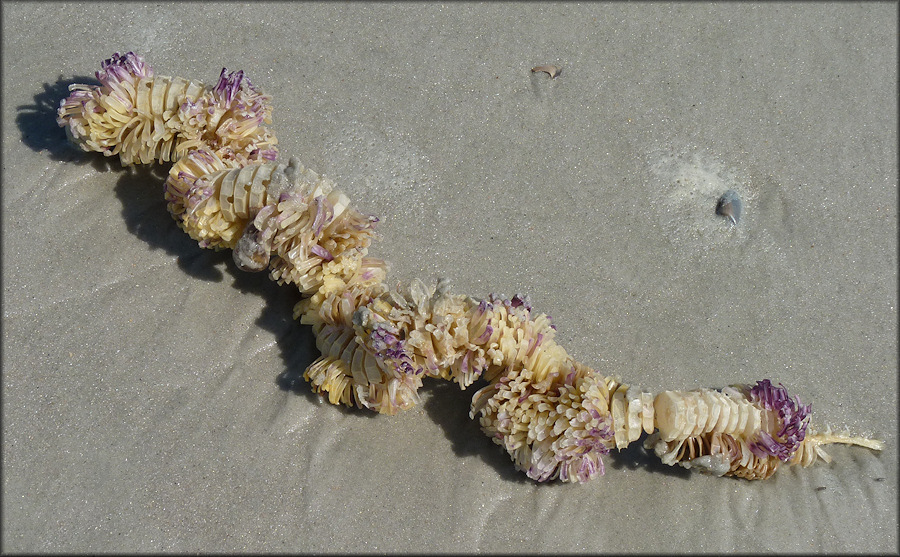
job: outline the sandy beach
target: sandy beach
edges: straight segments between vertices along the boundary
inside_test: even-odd
[[[2,549],[4,553],[195,552],[874,553],[897,553],[898,40],[897,3],[485,3],[3,3],[3,232]],[[72,83],[92,83],[102,60],[129,50],[141,55],[156,73],[215,83],[222,68],[241,70],[272,98],[280,161],[293,156],[337,183],[361,211],[380,218],[370,254],[390,262],[388,284],[449,278],[454,291],[472,296],[527,294],[536,311],[552,315],[557,340],[577,361],[649,392],[754,383],[769,378],[812,405],[812,424],[883,440],[885,450],[828,446],[833,462],[783,468],[765,482],[720,478],[662,464],[638,442],[605,457],[605,475],[582,484],[532,482],[468,415],[473,392],[447,382],[426,380],[420,405],[394,416],[330,405],[311,390],[301,374],[318,355],[311,330],[291,318],[298,291],[236,268],[228,251],[203,250],[169,217],[162,191],[168,166],[123,168],[116,159],[76,150],[56,122],[56,109]],[[732,189],[743,208],[736,224],[715,213],[718,198]],[[562,68],[558,76],[531,69],[541,64]]]

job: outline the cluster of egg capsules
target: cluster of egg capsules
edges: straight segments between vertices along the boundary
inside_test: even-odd
[[[82,149],[119,157],[122,164],[173,163],[164,187],[169,210],[178,225],[204,248],[232,249],[235,263],[242,271],[266,271],[280,284],[294,284],[304,296],[294,309],[294,317],[312,326],[321,356],[309,366],[303,377],[329,401],[392,415],[415,405],[425,376],[455,381],[463,390],[477,381],[487,383],[474,394],[470,416],[477,417],[484,432],[508,451],[516,467],[535,480],[585,481],[603,473],[602,455],[649,435],[643,443],[667,464],[750,479],[767,479],[782,463],[810,465],[819,457],[831,461],[820,446],[830,443],[848,443],[881,450],[880,441],[809,430],[809,408],[767,379],[751,386],[664,392],[655,396],[603,375],[571,358],[554,340],[555,328],[546,315],[534,312],[526,296],[491,296],[483,300],[452,294],[446,279],[429,288],[418,280],[392,291],[385,286],[386,263],[368,255],[377,219],[361,214],[334,184],[291,158],[288,164],[277,164],[277,138],[263,125],[271,122],[271,99],[251,84],[242,72],[222,73],[215,87],[179,78],[156,76],[142,58],[131,52],[105,60],[96,75],[101,85],[73,84],[70,96],[61,101],[57,119],[73,143]]]

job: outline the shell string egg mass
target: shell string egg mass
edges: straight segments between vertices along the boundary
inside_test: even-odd
[[[97,74],[100,86],[74,84],[58,110],[58,121],[77,148],[119,157],[123,165],[173,162],[163,189],[169,212],[180,227],[204,248],[231,249],[238,269],[256,272],[267,270],[275,282],[295,285],[303,296],[293,309],[294,318],[312,327],[320,355],[303,373],[313,390],[331,402],[393,415],[419,403],[418,391],[426,377],[450,380],[464,390],[478,381],[485,383],[472,396],[470,416],[478,419],[483,432],[507,451],[516,468],[537,481],[583,482],[604,473],[603,454],[624,448],[648,433],[642,445],[667,464],[746,479],[767,479],[783,465],[809,466],[819,458],[831,462],[822,446],[839,442],[881,451],[881,441],[810,429],[810,407],[768,380],[714,390],[668,391],[653,395],[577,362],[555,340],[555,327],[548,316],[533,309],[527,296],[492,295],[481,300],[451,292],[447,279],[430,287],[417,280],[392,290],[385,285],[387,263],[368,254],[378,219],[358,212],[337,186],[293,158],[286,164],[277,163],[276,136],[262,124],[271,124],[271,101],[240,72],[222,71],[215,87],[179,78],[156,76],[141,57],[131,52],[105,60]],[[740,218],[740,198],[728,191],[716,211],[735,225]]]

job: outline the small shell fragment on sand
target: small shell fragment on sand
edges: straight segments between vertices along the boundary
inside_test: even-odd
[[[562,68],[554,65],[541,65],[533,68],[531,70],[532,73],[540,72],[544,72],[548,74],[551,79],[556,77],[560,75]]]
[[[742,211],[742,205],[741,200],[737,193],[733,190],[728,190],[718,200],[715,211],[719,215],[725,217],[731,221],[732,225],[736,225],[740,219]]]

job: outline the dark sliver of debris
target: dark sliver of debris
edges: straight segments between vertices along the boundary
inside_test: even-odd
[[[727,218],[731,221],[732,225],[736,225],[740,219],[742,210],[742,205],[739,195],[733,190],[727,190],[719,199],[716,206],[716,214]]]

